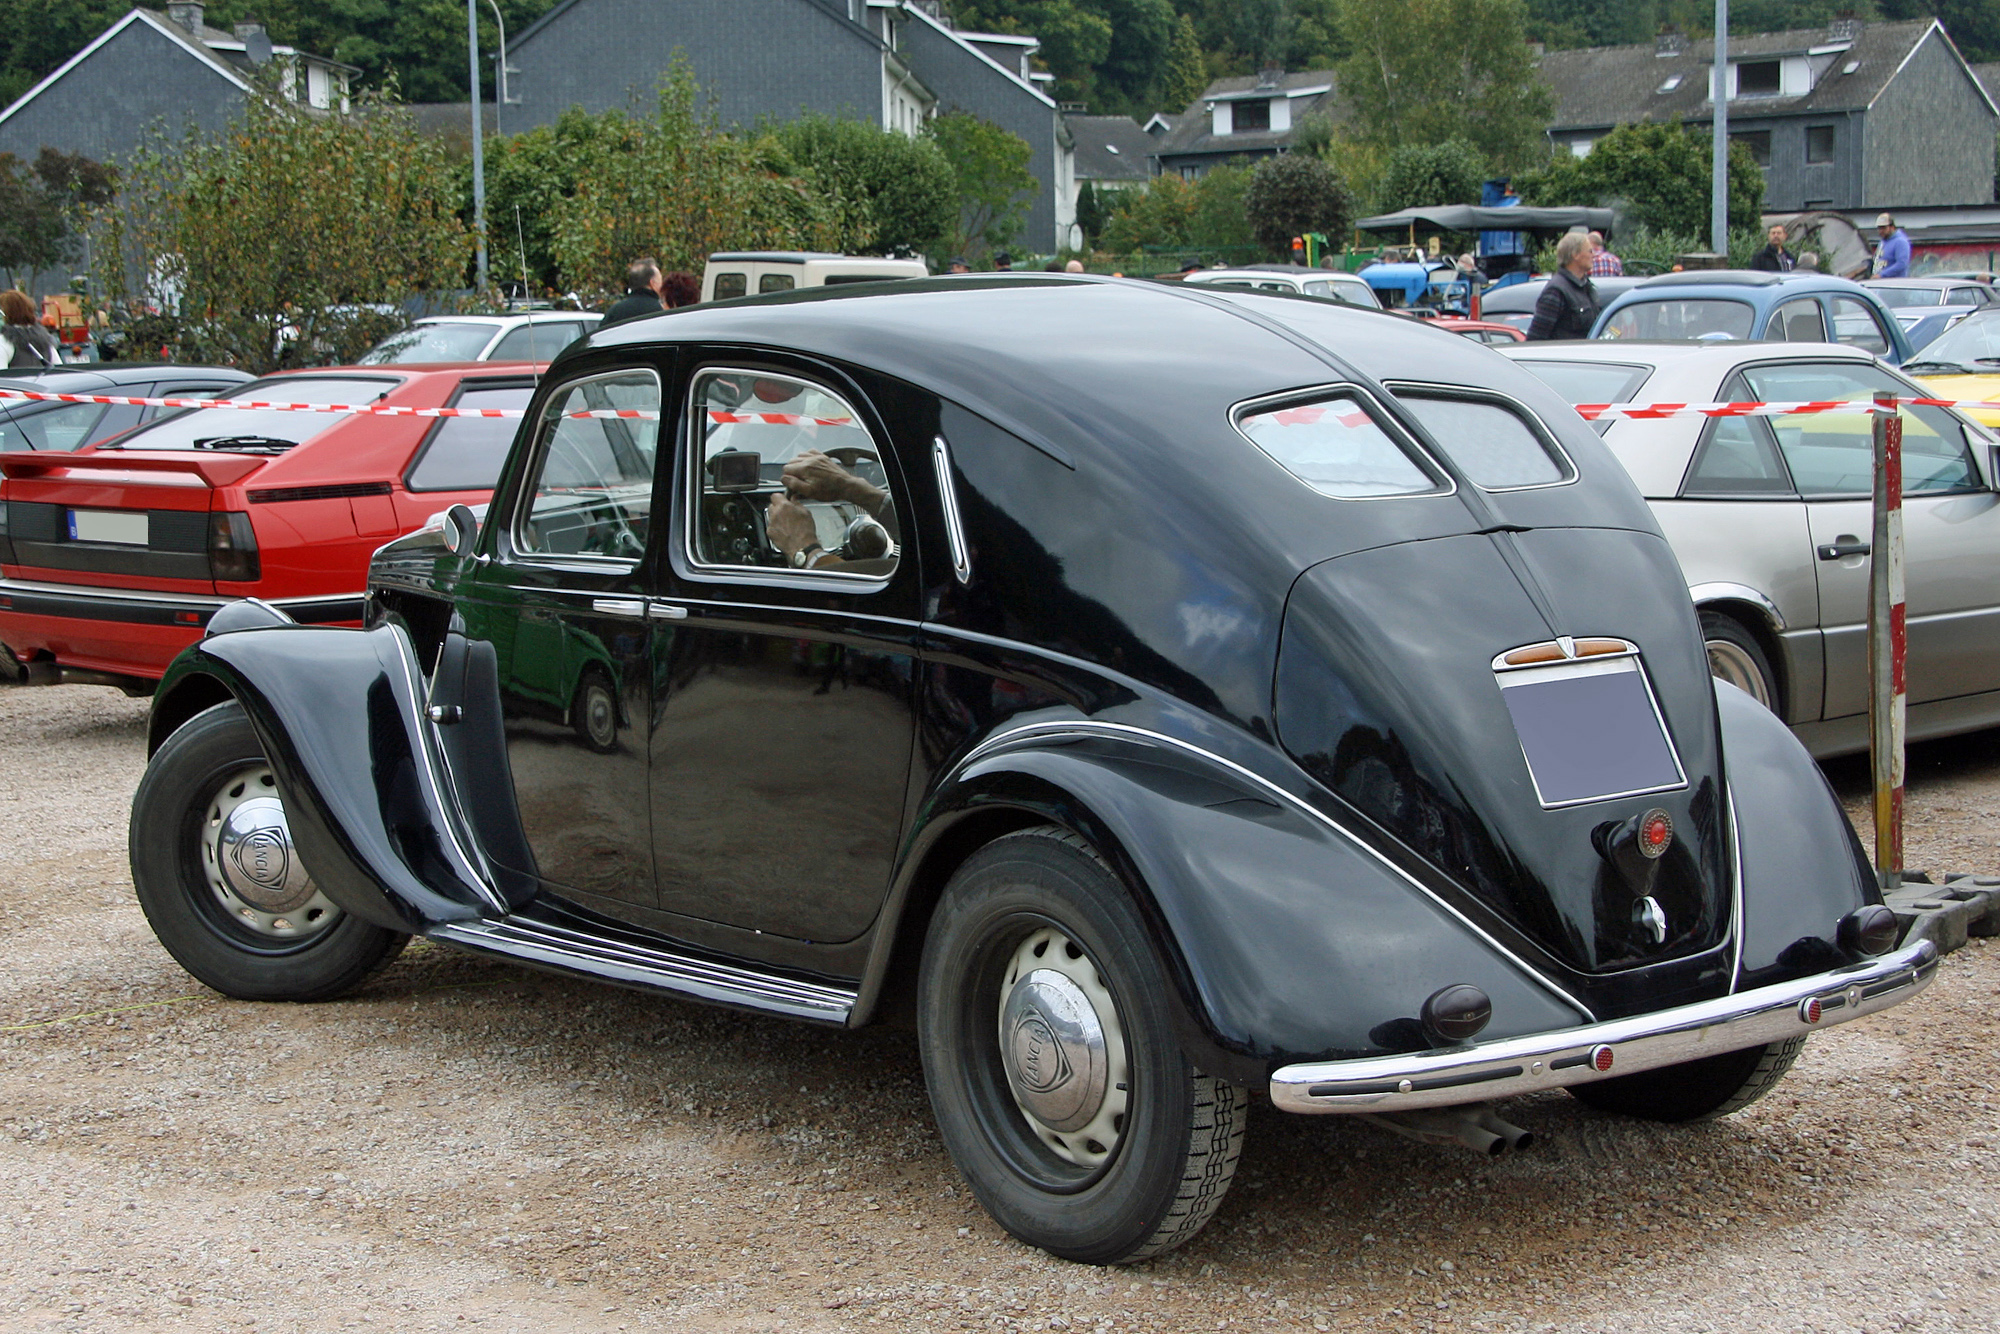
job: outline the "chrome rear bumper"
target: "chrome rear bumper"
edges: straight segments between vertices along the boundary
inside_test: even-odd
[[[1636,1017],[1463,1047],[1375,1058],[1295,1064],[1278,1069],[1270,1079],[1270,1097],[1279,1110],[1303,1113],[1382,1113],[1490,1100],[1643,1071],[1788,1039],[1889,1008],[1920,992],[1933,979],[1940,956],[1931,941],[1872,960],[1807,978]]]

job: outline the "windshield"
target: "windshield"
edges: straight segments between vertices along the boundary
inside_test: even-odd
[[[494,335],[495,326],[485,323],[462,321],[439,321],[420,324],[384,340],[361,357],[358,364],[369,365],[447,362],[475,360]]]
[[[158,450],[213,449],[228,452],[267,452],[300,444],[347,420],[346,414],[264,409],[208,408],[185,411],[130,433],[106,448]],[[382,398],[402,382],[388,377],[294,376],[252,382],[224,397],[228,402],[291,402],[325,404],[366,404]]]
[[[1942,302],[1942,289],[1932,288],[1912,288],[1877,286],[1870,288],[1884,304],[1895,309],[1939,306]]]
[[[1598,337],[1655,340],[1750,339],[1755,309],[1744,301],[1687,297],[1637,301],[1622,307],[1613,314]]]
[[[1918,363],[1948,363],[1988,372],[2000,364],[2000,309],[1969,316],[1925,346],[1916,359]]]

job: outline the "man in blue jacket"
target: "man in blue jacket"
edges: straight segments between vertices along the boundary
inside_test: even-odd
[[[1877,232],[1881,239],[1876,258],[1875,276],[1879,279],[1908,276],[1911,254],[1911,244],[1906,232],[1898,227],[1891,213],[1883,212],[1876,219]]]

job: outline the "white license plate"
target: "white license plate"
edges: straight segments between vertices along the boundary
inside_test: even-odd
[[[149,544],[149,517],[145,512],[70,510],[69,515],[69,538],[73,541],[141,546]]]

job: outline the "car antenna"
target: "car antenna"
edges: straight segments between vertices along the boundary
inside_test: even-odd
[[[517,229],[517,243],[520,262],[523,300],[528,299],[531,295],[525,258],[525,246],[520,207],[518,203],[514,205]]]

